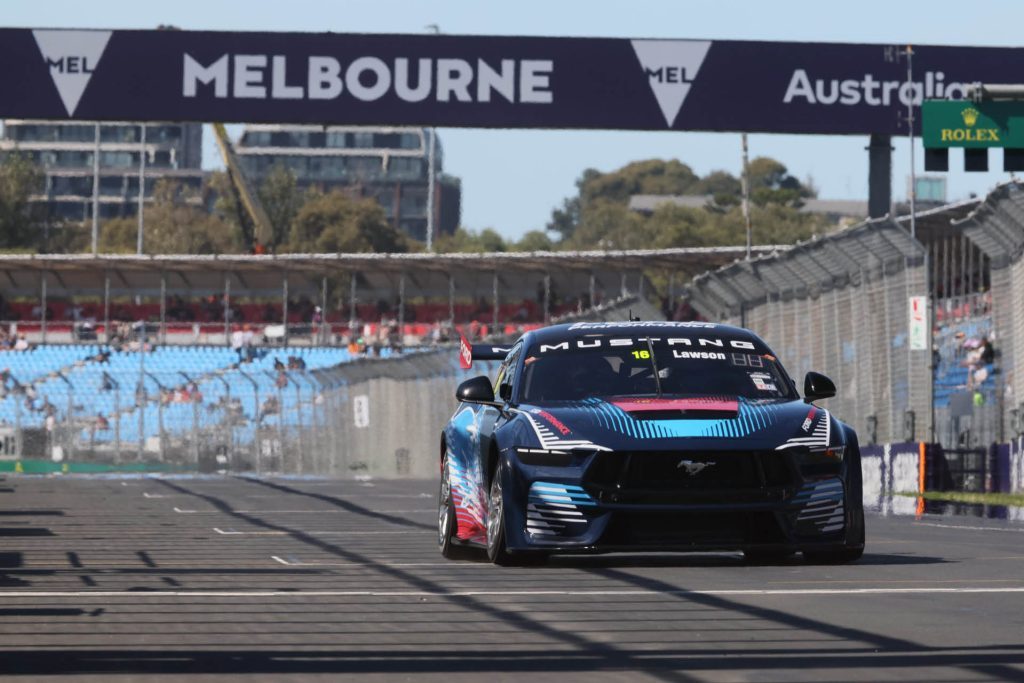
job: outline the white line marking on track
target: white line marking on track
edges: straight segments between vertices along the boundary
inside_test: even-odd
[[[421,531],[397,531],[393,530],[373,531],[365,530],[353,531],[339,530],[305,531],[300,530],[295,532],[285,531],[248,531],[224,530],[214,527],[213,530],[220,535],[243,536],[249,535],[256,536],[272,536],[290,535],[294,533],[301,533],[306,535],[321,536],[367,536],[390,535],[421,534],[426,533]]]
[[[177,513],[184,514],[193,514],[197,512],[196,510],[187,510],[181,509],[176,506],[172,509]]]
[[[990,531],[1003,532],[1024,533],[1024,528],[1006,528],[979,526],[953,525],[935,523],[921,522],[914,522],[912,526],[919,526],[940,528],[969,530],[976,531]]]
[[[406,563],[386,562],[382,563],[328,562],[306,562],[297,560],[293,561],[284,559],[275,555],[271,559],[288,566],[307,567],[348,567],[365,569],[369,567],[376,566],[391,568],[424,567],[474,568],[486,568],[491,565],[485,563],[469,563],[455,564],[451,562],[414,562]]]
[[[272,590],[234,591],[203,590],[183,591],[16,591],[0,591],[0,600],[27,598],[94,598],[98,597],[143,599],[175,597],[190,598],[256,598],[271,597],[294,598],[327,597],[472,597],[479,596],[538,597],[561,596],[598,597],[675,596],[841,596],[864,595],[919,594],[925,595],[942,594],[1024,594],[1024,587],[965,587],[854,588],[844,589],[723,589],[658,591],[648,590],[504,590],[428,591],[313,590],[309,591],[276,591]]]
[[[272,510],[250,509],[234,509],[226,511],[218,510],[184,510],[176,507],[174,511],[182,513],[203,514],[352,514],[349,510],[328,509],[288,509]],[[433,512],[437,512],[432,509],[425,509],[423,510],[368,510],[372,513],[383,514]]]
[[[143,492],[143,497],[152,499],[156,499],[167,498],[171,495],[161,494],[152,494],[148,492]]]

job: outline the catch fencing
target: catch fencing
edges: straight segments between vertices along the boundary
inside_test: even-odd
[[[1024,368],[1024,290],[1024,185],[1016,181],[1010,181],[995,188],[975,211],[956,224],[966,237],[983,252],[990,262],[990,274],[991,290],[989,294],[991,325],[997,357],[998,376],[997,389],[997,440],[1003,442],[1015,439],[1024,433],[1024,391],[1016,370]]]
[[[924,334],[922,349],[911,349],[911,297],[927,296],[927,255],[924,248],[897,224],[887,219],[870,221],[835,234],[802,243],[787,252],[736,263],[694,278],[687,289],[690,302],[705,318],[750,328],[766,340],[799,383],[809,370],[821,371],[836,382],[838,394],[824,405],[857,429],[863,443],[907,442],[929,437],[932,423],[931,414],[932,376],[928,318],[924,318],[917,332]]]
[[[385,359],[361,359],[322,369],[289,368],[266,373],[246,368],[245,364],[197,375],[121,368],[103,372],[94,383],[65,382],[58,373],[6,393],[4,418],[0,422],[0,460],[37,460],[113,467],[146,466],[160,470],[249,472],[342,477],[430,477],[436,475],[441,430],[455,408],[454,390],[460,380],[494,370],[488,362],[469,371],[459,369],[455,348],[444,348]]]

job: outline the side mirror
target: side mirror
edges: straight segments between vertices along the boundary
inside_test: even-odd
[[[456,399],[461,402],[480,403],[494,403],[494,395],[491,383],[487,376],[478,376],[465,381],[459,385],[456,391]]]
[[[815,400],[833,397],[836,395],[836,388],[834,383],[825,375],[813,371],[806,374],[804,384],[804,389],[805,401],[809,403]]]

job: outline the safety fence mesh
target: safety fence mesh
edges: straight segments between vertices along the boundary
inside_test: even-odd
[[[829,375],[837,384],[838,394],[824,405],[857,429],[864,443],[881,443],[928,438],[931,426],[932,374],[926,320],[923,348],[911,349],[911,297],[927,296],[926,250],[900,226],[888,220],[877,220],[801,244],[787,252],[733,264],[694,278],[687,291],[692,305],[709,319],[747,327],[761,335],[798,381],[810,369]]]
[[[356,477],[428,477],[436,474],[441,430],[455,408],[454,390],[460,379],[493,370],[490,363],[478,364],[471,372],[459,368],[455,348],[443,348],[386,359],[359,359],[318,369],[288,366],[265,371],[237,362],[200,372],[186,373],[146,367],[156,352],[134,353],[99,361],[92,358],[22,383],[9,369],[0,385],[0,462],[41,461],[74,466],[67,471],[81,471],[81,465],[115,468],[142,466],[157,470],[220,471]]]
[[[1010,441],[1024,434],[1024,393],[1017,371],[1024,368],[1024,242],[1024,186],[1015,180],[999,186],[989,194],[979,207],[964,219],[955,224],[972,243],[985,254],[990,264],[991,291],[986,295],[983,308],[987,325],[995,344],[995,405],[976,408],[971,417],[973,431],[983,433],[994,432],[995,438],[974,440],[983,444],[993,441]]]

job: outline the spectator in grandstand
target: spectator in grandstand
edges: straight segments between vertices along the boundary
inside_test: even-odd
[[[270,323],[278,321],[278,310],[269,302],[264,305],[262,316],[262,322]]]
[[[288,383],[288,378],[287,373],[283,370],[278,372],[275,382],[275,386],[279,389],[283,389],[287,387]]]
[[[106,392],[115,389],[115,384],[112,377],[105,371],[102,374],[102,381],[101,390]]]
[[[275,371],[281,372],[285,370],[286,366],[279,358],[275,356],[273,366]]]
[[[26,351],[30,349],[30,346],[26,338],[24,333],[20,333],[18,336],[13,348],[16,351]]]
[[[250,362],[255,359],[256,355],[255,345],[256,337],[255,333],[251,325],[246,324],[243,326],[242,345],[242,349],[245,362]]]
[[[299,356],[288,356],[288,364],[287,366],[289,370],[306,370],[306,364],[304,360]]]
[[[969,338],[964,342],[963,347],[966,351],[965,359],[960,363],[968,368],[967,385],[967,390],[974,390],[982,385],[989,375],[989,365],[994,357],[994,352],[988,339],[984,338],[980,339]]]
[[[95,425],[95,429],[100,431],[109,430],[110,426],[109,420],[101,413],[97,414]]]
[[[279,410],[279,404],[276,396],[272,395],[265,399],[261,407],[257,418],[257,422],[261,422],[268,416],[277,414]]]
[[[237,354],[239,362],[242,362],[245,358],[245,353],[243,349],[245,342],[245,338],[244,331],[238,325],[234,325],[230,337],[230,345],[233,351]]]
[[[34,320],[40,319],[43,313],[43,308],[41,304],[36,304],[31,310],[30,317]],[[53,312],[50,306],[46,306],[45,310],[46,320],[53,320]]]
[[[981,362],[986,365],[993,364],[995,356],[995,351],[990,339],[987,337],[982,339],[980,350],[981,352]]]

